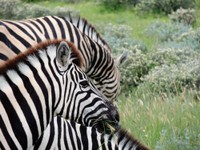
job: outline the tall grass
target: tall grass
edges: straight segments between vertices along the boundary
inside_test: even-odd
[[[163,150],[164,149],[185,150],[200,149],[200,127],[199,129],[200,121],[200,116],[199,118],[200,110],[200,102],[195,99],[195,92],[191,90],[192,91],[185,91],[181,93],[173,94],[167,93],[163,93],[159,95],[146,87],[140,87],[132,93],[127,97],[123,95],[120,96],[121,99],[119,103],[119,106],[121,117],[122,126],[126,128],[134,135],[149,146],[150,148],[155,149]]]

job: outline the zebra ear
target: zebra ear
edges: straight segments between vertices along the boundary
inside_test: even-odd
[[[61,66],[67,66],[69,62],[70,54],[71,50],[68,45],[67,42],[63,41],[59,44],[59,45],[57,49],[57,53],[56,58],[58,62]]]
[[[123,63],[128,59],[128,52],[126,51],[121,54],[121,55],[116,58],[115,57],[115,62],[116,66],[118,66]]]

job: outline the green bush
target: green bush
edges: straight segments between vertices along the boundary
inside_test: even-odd
[[[165,12],[163,13],[168,14],[172,12],[172,11],[176,11],[177,9],[181,8],[181,7],[186,9],[189,8],[193,8],[195,5],[195,0],[147,0],[149,1],[145,0],[141,0],[139,4],[138,2],[137,9],[141,12]]]
[[[113,55],[115,55],[115,56],[120,54],[124,51],[128,51],[135,48],[136,47],[143,51],[146,51],[146,46],[140,41],[134,40],[133,37],[132,39],[130,34],[132,30],[132,28],[130,26],[126,25],[117,25],[110,24],[106,25],[103,25],[105,26],[101,27],[103,37],[109,45],[111,47]]]
[[[77,12],[65,7],[57,7],[53,9],[47,8],[42,6],[36,5],[24,4],[20,7],[18,7],[18,10],[16,12],[16,19],[34,18],[39,17],[53,15],[61,16],[65,16],[69,13],[67,12],[75,13],[79,13]]]
[[[121,8],[127,7],[131,7],[136,5],[136,4],[140,2],[140,0],[98,0],[98,2],[99,2],[104,5],[104,6],[110,10],[117,10]]]
[[[167,53],[171,53],[168,58],[169,60],[171,59],[174,61],[164,61],[168,63],[165,63],[157,66],[151,70],[148,74],[144,76],[143,81],[144,83],[149,85],[153,91],[162,92],[170,92],[174,93],[182,91],[185,88],[196,88],[195,84],[200,76],[200,54],[194,51],[184,50],[170,49],[166,49],[168,50],[163,50],[163,54]],[[190,53],[189,57],[187,54]],[[170,55],[171,55],[172,58],[170,58]]]
[[[152,23],[145,33],[151,37],[154,36],[157,40],[158,43],[156,43],[158,49],[167,48],[187,49],[191,49],[195,51],[200,51],[200,28],[198,28],[194,30],[191,26],[185,25],[181,23],[175,22],[171,22],[167,23],[155,22],[157,23]]]
[[[21,3],[19,1],[15,0],[0,0],[0,15],[2,19],[18,19],[16,20],[24,19],[40,17],[44,16],[53,15],[62,16],[66,16],[69,12],[78,14],[79,12],[73,10],[65,7],[57,7],[53,9],[52,9],[38,5],[33,4]]]
[[[18,7],[19,2],[20,4],[19,0],[0,0],[0,17],[3,18],[14,18],[14,17],[16,14],[16,7]]]
[[[173,13],[169,15],[169,18],[173,21],[183,23],[187,25],[193,25],[196,21],[195,10],[193,9],[187,9],[179,8],[181,9],[177,9],[175,12],[171,12]]]
[[[20,0],[23,2],[34,2],[43,1],[47,1],[45,0]]]

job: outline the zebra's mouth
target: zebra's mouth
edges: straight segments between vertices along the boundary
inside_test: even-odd
[[[119,123],[109,121],[103,120],[101,121],[97,121],[99,122],[94,125],[94,126],[97,130],[98,132],[103,133],[110,134],[114,133],[119,130],[120,126],[119,127]]]

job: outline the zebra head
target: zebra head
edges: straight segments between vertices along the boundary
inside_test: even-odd
[[[81,69],[82,65],[82,58],[80,53],[72,43],[67,41],[62,41],[59,45],[56,50],[56,63],[58,70],[59,74],[63,77],[63,91],[62,96],[64,99],[64,103],[56,104],[56,114],[69,118],[86,126],[93,126],[97,127],[101,131],[111,132],[112,128],[117,129],[119,126],[119,115],[116,107],[112,103],[108,101],[106,97],[102,94],[98,90]]]

